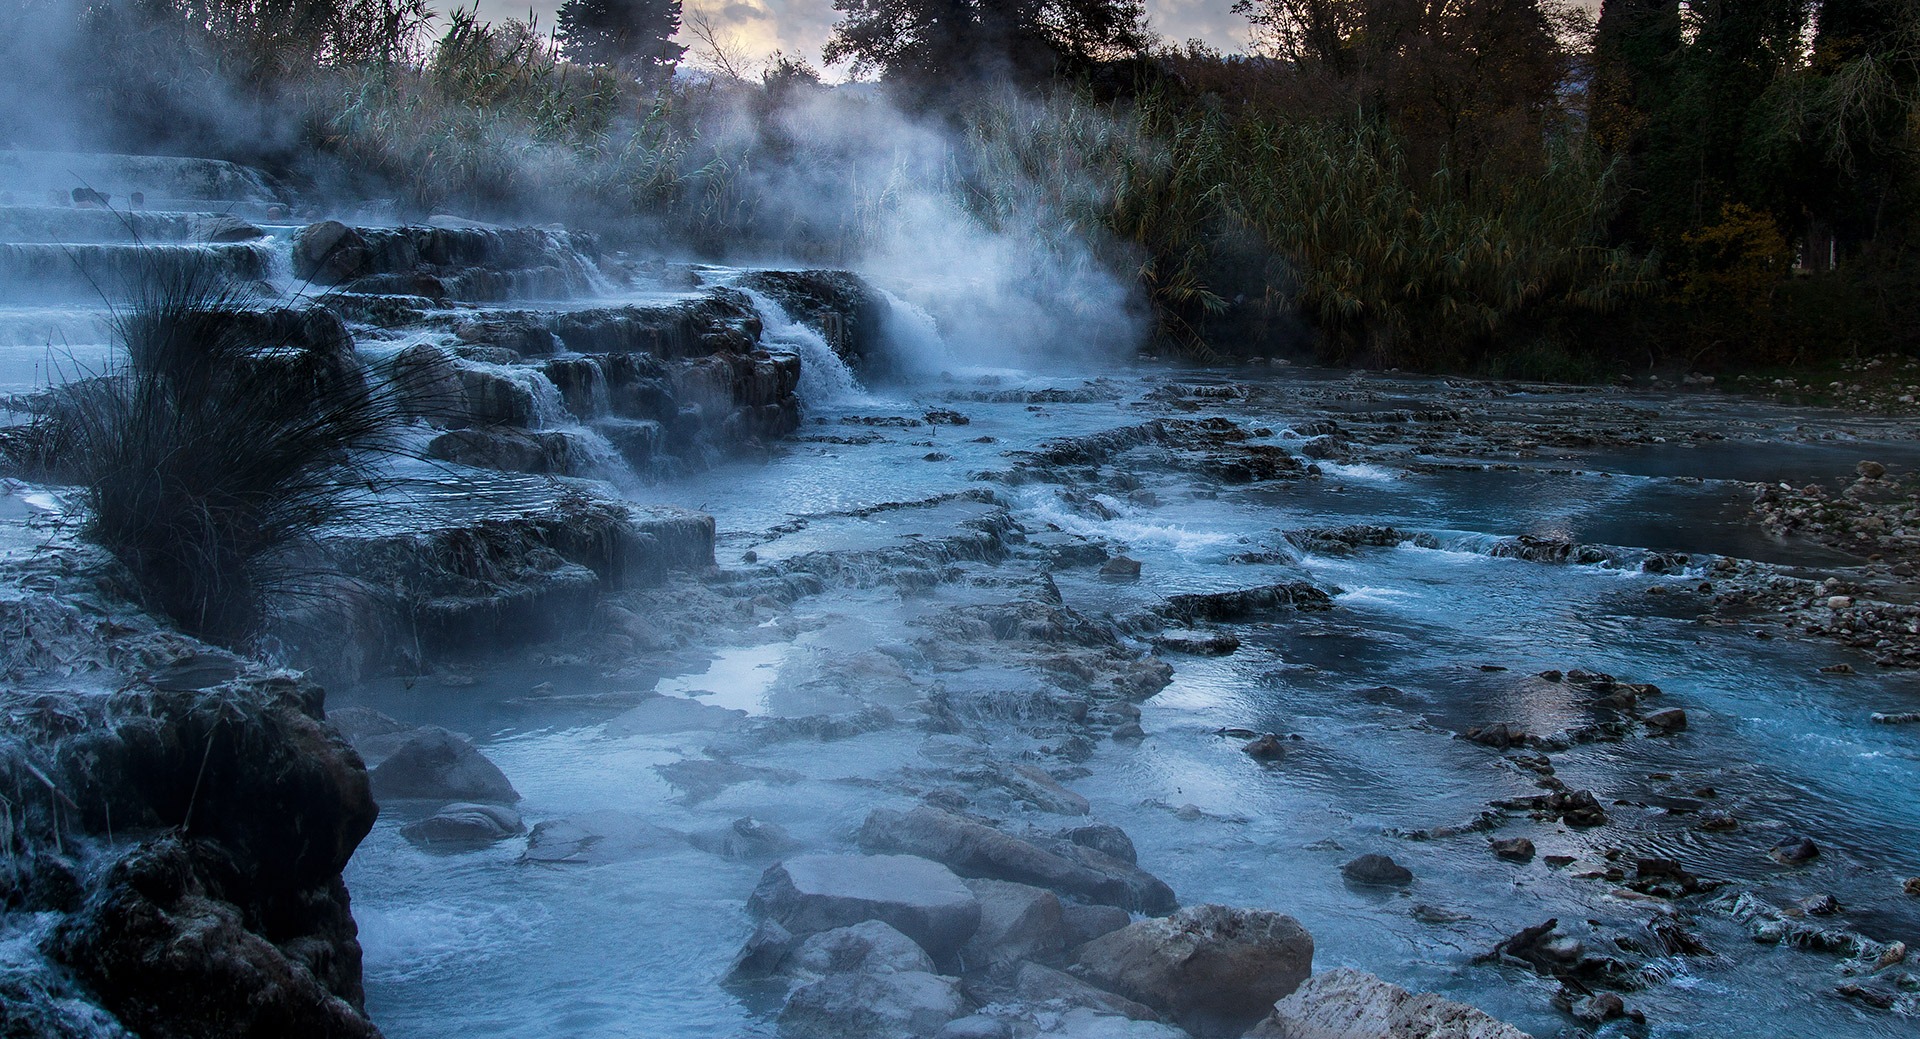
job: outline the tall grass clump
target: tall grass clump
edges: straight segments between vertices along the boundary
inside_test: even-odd
[[[263,308],[259,299],[201,267],[152,276],[115,319],[115,335],[123,356],[111,370],[68,384],[46,416],[55,472],[80,488],[90,513],[85,532],[124,566],[144,603],[196,636],[239,648],[260,632],[273,595],[298,594],[312,569],[303,550],[320,528],[352,518],[379,488],[374,459],[397,449],[395,413],[385,393],[368,383],[349,355],[294,340],[303,315]]]

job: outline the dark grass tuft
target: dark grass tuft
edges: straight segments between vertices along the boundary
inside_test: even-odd
[[[314,555],[304,551],[320,528],[350,520],[379,493],[378,456],[398,451],[398,418],[389,394],[363,377],[343,330],[312,313],[273,309],[250,290],[201,267],[153,274],[114,321],[124,358],[113,370],[67,384],[42,417],[50,474],[80,486],[91,513],[86,533],[124,565],[147,604],[194,635],[239,647],[261,632],[270,597],[297,589]]]

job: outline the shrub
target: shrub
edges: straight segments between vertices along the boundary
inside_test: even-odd
[[[299,550],[324,526],[350,519],[379,489],[373,460],[397,449],[395,414],[386,394],[366,381],[344,347],[314,336],[311,315],[263,309],[260,301],[202,268],[150,278],[115,320],[115,336],[125,356],[112,370],[67,384],[43,418],[55,473],[78,485],[91,512],[85,532],[123,564],[145,603],[195,635],[238,647],[258,632],[273,594],[298,594],[311,566]]]

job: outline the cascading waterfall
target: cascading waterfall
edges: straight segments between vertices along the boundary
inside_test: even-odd
[[[764,345],[783,347],[799,355],[801,359],[801,373],[797,392],[804,407],[815,408],[832,404],[843,404],[867,399],[868,394],[855,375],[819,332],[793,320],[782,306],[762,293],[749,289],[742,289],[753,302],[763,321],[762,341]]]

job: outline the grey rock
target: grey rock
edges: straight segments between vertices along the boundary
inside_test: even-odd
[[[1177,904],[1168,885],[1134,866],[1080,845],[1057,839],[1022,840],[980,823],[925,806],[905,813],[881,808],[870,814],[857,837],[862,847],[872,851],[909,853],[941,862],[963,876],[1014,881],[1031,884],[1089,901],[1148,912],[1165,912]]]
[[[1006,1022],[994,1017],[976,1014],[950,1021],[936,1034],[935,1039],[1014,1039],[1014,1029]]]
[[[1070,904],[1064,904],[1062,917],[1065,941],[1068,949],[1076,948],[1086,942],[1128,926],[1133,920],[1127,911],[1114,906]]]
[[[1120,827],[1102,823],[1093,823],[1060,831],[1057,836],[1074,844],[1089,848],[1131,865],[1138,864],[1137,851],[1129,836]]]
[[[764,919],[757,926],[735,958],[727,975],[727,981],[740,981],[771,975],[780,970],[793,948],[795,939],[791,932],[776,922]]]
[[[1086,943],[1077,953],[1075,972],[1084,979],[1165,1013],[1182,1027],[1200,1036],[1236,1036],[1268,1014],[1274,1002],[1292,992],[1312,971],[1313,937],[1292,918],[1268,911],[1199,904],[1168,917],[1143,920]]]
[[[1048,1039],[1189,1039],[1188,1033],[1164,1023],[1131,1020],[1125,1017],[1079,1007],[1060,1015],[1049,1028],[1035,1034]]]
[[[466,844],[489,843],[527,832],[520,813],[503,805],[456,803],[444,807],[436,815],[403,826],[401,832],[408,840],[424,844]]]
[[[670,852],[685,847],[685,838],[675,831],[658,826],[636,815],[615,811],[599,811],[568,818],[541,822],[532,829],[523,861],[548,864],[601,865]]]
[[[882,921],[868,920],[860,923],[811,935],[800,941],[787,958],[784,966],[787,971],[822,975],[851,972],[873,973],[912,972],[935,973],[935,966],[927,953],[909,937]]]
[[[1360,856],[1341,867],[1342,875],[1349,881],[1355,884],[1371,886],[1403,886],[1411,883],[1414,878],[1412,872],[1386,855],[1370,854]]]
[[[950,870],[936,862],[909,855],[842,856],[838,855],[811,855],[792,858],[768,868],[749,900],[748,908],[758,916],[777,921],[798,936],[880,919],[906,935],[938,959],[957,952],[978,928],[982,912],[976,898]]]
[[[1097,987],[1067,973],[1029,962],[1019,966],[1014,985],[1016,996],[1022,1001],[1034,1003],[1059,1002],[1071,1007],[1080,1007],[1133,1020],[1159,1021],[1160,1015],[1151,1008],[1112,992]]]
[[[464,738],[445,729],[431,726],[422,728],[385,758],[371,773],[372,790],[377,799],[434,799],[512,803],[521,799],[503,773]]]
[[[780,1035],[792,1039],[929,1039],[948,1023],[967,1011],[956,980],[920,971],[883,974],[844,973],[831,975],[794,990],[777,1018]]]
[[[692,834],[688,838],[695,848],[732,859],[752,860],[778,857],[797,851],[802,845],[783,828],[776,824],[743,816],[725,829]]]
[[[1685,711],[1679,708],[1669,708],[1647,715],[1643,720],[1649,731],[1657,734],[1684,731],[1688,726],[1688,717]]]
[[[1428,993],[1416,994],[1360,971],[1343,968],[1313,976],[1274,1006],[1272,1014],[1247,1034],[1247,1039],[1530,1039],[1526,1034],[1475,1008]]]
[[[981,903],[980,927],[962,950],[962,960],[968,969],[1052,955],[1067,949],[1062,902],[1053,892],[1028,885],[987,879],[971,879],[963,882]]]

